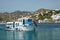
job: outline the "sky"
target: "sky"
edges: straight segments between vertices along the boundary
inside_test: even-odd
[[[13,12],[17,10],[24,11],[35,11],[41,8],[50,9],[60,9],[60,0],[0,0],[0,12]]]

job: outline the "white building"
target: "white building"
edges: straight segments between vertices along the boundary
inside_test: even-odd
[[[42,20],[38,20],[38,23],[42,23],[44,21]]]
[[[38,20],[38,23],[46,23],[50,21],[46,18],[43,20]]]
[[[60,19],[60,12],[59,14],[53,15],[50,17],[54,20],[56,20]]]

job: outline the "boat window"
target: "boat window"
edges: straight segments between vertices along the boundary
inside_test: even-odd
[[[28,21],[32,21],[32,19],[28,19]]]
[[[13,25],[13,23],[9,23],[6,25]]]
[[[16,23],[16,26],[19,26],[19,23]]]
[[[19,22],[22,22],[22,20],[19,20]]]
[[[28,19],[25,19],[25,21],[28,21]]]

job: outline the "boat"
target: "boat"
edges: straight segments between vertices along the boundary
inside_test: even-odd
[[[32,23],[32,18],[25,17],[23,18],[19,18],[17,22],[6,22],[6,28],[4,29],[8,30],[12,30],[25,31],[30,31],[34,30],[34,27]]]

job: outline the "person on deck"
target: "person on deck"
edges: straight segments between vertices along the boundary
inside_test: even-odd
[[[35,27],[34,26],[34,31],[36,31],[37,24],[34,20],[33,23]]]
[[[34,20],[33,24],[34,22],[35,27],[37,27],[37,24]]]

